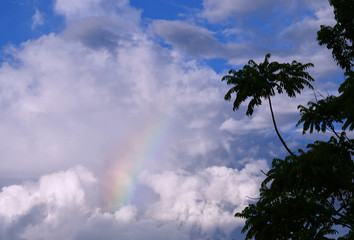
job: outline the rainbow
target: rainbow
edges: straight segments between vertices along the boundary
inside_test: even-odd
[[[105,204],[109,210],[114,211],[127,204],[129,204],[136,192],[137,182],[137,178],[139,174],[144,168],[159,158],[163,148],[165,150],[168,140],[168,130],[170,127],[171,121],[169,117],[164,114],[152,116],[148,119],[144,119],[144,125],[139,130],[125,138],[119,145],[116,155],[108,166],[108,171],[106,174],[104,187],[105,189]]]

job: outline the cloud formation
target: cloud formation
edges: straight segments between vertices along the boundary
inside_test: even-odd
[[[243,221],[235,221],[232,216],[234,211],[239,211],[244,208],[248,201],[248,197],[258,196],[257,190],[259,182],[263,177],[259,170],[267,170],[266,160],[251,161],[240,171],[224,167],[212,167],[200,170],[192,174],[184,171],[180,172],[169,171],[156,174],[145,172],[140,176],[140,184],[148,186],[159,196],[158,200],[142,209],[134,205],[126,205],[116,211],[106,211],[97,195],[98,182],[91,172],[82,167],[78,167],[41,177],[38,181],[4,187],[0,194],[0,220],[1,224],[0,235],[7,239],[93,239],[103,238],[108,239],[143,239],[155,237],[159,239],[164,239],[173,231],[175,235],[170,235],[169,239],[197,239],[218,235],[216,228],[227,234]]]
[[[231,16],[234,15],[251,11],[256,9],[262,6],[262,5],[266,5],[269,1],[254,0],[250,1],[244,0],[238,0],[234,1],[230,0],[203,0],[203,5],[204,9],[201,15],[207,19],[212,22],[219,22],[225,20]]]
[[[255,197],[263,176],[260,170],[267,171],[270,158],[282,154],[273,132],[267,105],[257,108],[253,118],[244,117],[244,106],[237,112],[232,112],[231,104],[222,100],[227,88],[220,80],[222,76],[205,63],[205,59],[222,58],[232,64],[241,65],[252,57],[258,62],[263,60],[267,48],[256,40],[261,34],[242,24],[228,25],[221,31],[215,31],[202,24],[200,14],[194,21],[174,20],[153,20],[146,26],[142,25],[141,12],[130,5],[129,1],[92,0],[88,1],[56,0],[54,6],[55,12],[65,18],[66,28],[61,32],[48,34],[5,49],[7,57],[0,65],[0,135],[0,150],[2,158],[0,184],[3,188],[0,193],[0,237],[4,239],[118,239],[167,239],[219,239],[232,237],[236,228],[244,223],[232,216]],[[307,18],[297,21],[275,34],[276,38],[288,39],[296,50],[283,53],[277,49],[273,61],[309,60],[327,64],[328,53],[312,46],[312,39],[301,40],[293,37],[300,27],[307,33],[314,32],[316,24],[329,21],[327,10],[322,8],[315,12],[318,20]],[[282,96],[275,98],[274,107],[279,126],[294,148],[302,145],[287,136],[296,132],[292,127],[296,121],[298,105],[312,97],[307,93],[294,101]],[[250,13],[260,8],[264,2],[256,1],[252,5],[240,0],[236,6],[229,1],[204,1],[203,18],[216,21],[235,13]],[[39,9],[33,19],[34,27],[40,24]],[[160,36],[171,48],[160,44],[155,35]],[[319,69],[318,76],[329,70],[330,62],[325,69]],[[220,15],[226,6],[226,16]]]

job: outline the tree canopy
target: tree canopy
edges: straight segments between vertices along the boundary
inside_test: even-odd
[[[296,126],[303,126],[303,133],[323,132],[330,131],[334,135],[327,141],[317,141],[308,145],[306,150],[299,150],[297,155],[291,154],[283,159],[274,158],[271,169],[260,186],[260,197],[257,202],[249,204],[243,211],[235,214],[236,217],[244,218],[246,222],[242,230],[246,235],[246,239],[285,239],[333,239],[340,228],[344,235],[336,239],[354,239],[354,139],[348,138],[348,131],[354,130],[354,75],[352,71],[354,54],[353,48],[354,28],[354,7],[353,0],[330,0],[329,2],[334,8],[335,19],[337,23],[334,27],[322,26],[318,33],[318,43],[332,50],[333,58],[345,72],[345,80],[338,88],[339,95],[324,97],[319,100],[311,101],[305,106],[299,105],[301,119]],[[232,92],[237,94],[234,104],[234,110],[238,109],[241,102],[250,97],[252,98],[247,111],[247,115],[252,115],[254,106],[262,105],[261,99],[275,95],[274,89],[281,93],[283,89],[290,97],[294,96],[285,89],[300,86],[302,80],[294,79],[295,83],[291,81],[281,82],[282,63],[266,63],[267,57],[264,64],[268,66],[270,73],[261,75],[260,67],[252,61],[242,69],[238,71],[230,70],[231,77],[224,77],[228,84],[234,84],[224,98],[230,101]],[[257,85],[253,83],[257,77],[263,77],[264,84],[260,79]],[[281,85],[281,92],[277,89]],[[311,80],[307,76],[306,81]]]

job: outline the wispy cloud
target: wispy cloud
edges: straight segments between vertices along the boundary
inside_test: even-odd
[[[40,11],[36,8],[35,9],[35,13],[32,18],[32,21],[31,28],[34,29],[44,24],[44,19]]]

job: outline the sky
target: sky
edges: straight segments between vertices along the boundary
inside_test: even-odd
[[[283,158],[287,153],[274,132],[267,102],[256,109],[252,118],[245,115],[245,104],[236,112],[232,112],[232,103],[223,100],[228,87],[221,79],[230,68],[238,69],[251,60],[262,62],[266,53],[272,53],[270,61],[312,63],[316,66],[308,71],[316,80],[313,85],[322,95],[337,94],[338,83],[343,80],[341,71],[332,59],[330,51],[316,42],[316,34],[321,24],[334,25],[333,10],[324,0],[178,0],[74,0],[2,0],[0,4],[0,211],[0,238],[13,240],[64,239],[72,240],[179,239],[242,239],[241,229],[245,221],[232,216],[257,198],[260,184],[264,177],[261,171],[270,170],[272,158]],[[293,152],[305,147],[307,142],[330,135],[301,135],[302,129],[294,127],[300,117],[296,106],[314,99],[314,91],[305,88],[302,94],[292,99],[282,95],[273,97],[274,113],[282,135]]]

